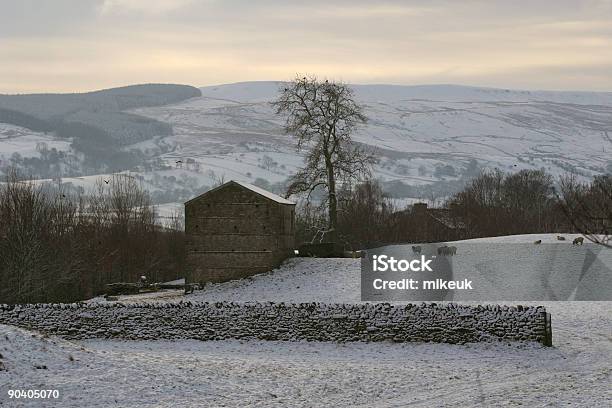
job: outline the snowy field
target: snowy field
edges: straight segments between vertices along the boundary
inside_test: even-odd
[[[138,342],[95,340],[75,343],[52,337],[48,338],[9,326],[0,326],[0,351],[5,371],[0,371],[1,406],[122,407],[234,407],[240,406],[315,407],[355,407],[521,406],[532,407],[549,406],[610,407],[612,372],[612,302],[552,302],[544,304],[552,314],[555,348],[544,348],[538,345],[506,344],[473,344],[467,345],[364,343],[334,344],[330,343],[239,341],[202,342],[196,341],[156,341]],[[44,404],[39,401],[18,404],[6,401],[6,390],[16,388],[59,389],[61,402]]]
[[[53,133],[36,132],[22,127],[0,122],[0,165],[3,161],[8,161],[12,155],[17,154],[24,157],[40,157],[40,153],[36,148],[43,145],[50,150],[54,148],[58,151],[70,152],[70,141],[57,139]]]
[[[458,345],[436,344],[266,342],[260,341],[124,341],[94,340],[71,342],[54,337],[48,338],[9,326],[0,326],[0,350],[4,371],[0,371],[0,401],[6,401],[6,390],[17,388],[44,388],[60,390],[62,402],[47,405],[73,407],[168,407],[233,406],[350,407],[524,406],[529,407],[551,406],[606,407],[612,403],[612,302],[520,302],[521,304],[544,305],[552,315],[554,348],[546,348],[537,344],[507,343]],[[123,302],[161,301],[230,301],[359,302],[359,259],[291,259],[273,273],[260,275],[244,280],[212,285],[185,297],[179,290],[121,298]],[[493,239],[509,243],[531,243],[536,239],[552,243],[555,235],[527,235]],[[37,403],[16,405],[12,401],[8,406],[46,406]]]
[[[572,241],[578,234],[564,234],[565,241],[557,241],[557,234],[527,234],[519,235],[476,239],[452,242],[458,249],[458,254],[451,259],[453,266],[453,279],[474,278],[476,288],[468,292],[455,291],[454,301],[481,299],[516,299],[520,293],[523,300],[540,299],[542,293],[547,293],[550,299],[574,300],[588,298],[589,294],[600,300],[604,293],[612,293],[612,281],[609,276],[612,269],[612,252],[594,244],[586,243],[582,246],[573,246]],[[187,296],[180,290],[120,297],[120,301],[125,303],[151,301],[169,302],[192,301],[226,301],[243,302],[251,300],[300,303],[316,301],[330,303],[349,303],[360,302],[360,259],[292,258],[272,272],[220,284],[207,284],[204,289]],[[569,276],[565,279],[560,279],[554,275],[560,275],[562,271]],[[90,301],[105,302],[104,298],[98,297]],[[535,240],[542,240],[542,245],[533,245]],[[583,279],[582,284],[578,279],[582,274]],[[586,263],[589,268],[583,273]]]

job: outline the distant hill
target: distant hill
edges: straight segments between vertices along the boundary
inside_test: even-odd
[[[31,115],[40,119],[52,120],[82,111],[97,112],[117,112],[133,108],[159,106],[177,102],[201,95],[201,91],[194,87],[185,85],[163,84],[142,84],[83,93],[61,94],[29,94],[7,95],[0,94],[0,107]]]
[[[108,169],[116,169],[112,162],[120,159],[122,163],[135,159],[119,153],[119,149],[123,146],[147,140],[157,136],[167,136],[172,134],[172,125],[154,119],[124,112],[128,109],[162,106],[201,96],[200,90],[191,86],[167,84],[145,84],[128,86],[84,93],[64,94],[46,94],[0,95],[0,122],[12,124],[40,132],[55,132],[57,137],[72,140],[73,147],[94,162],[88,163],[94,167],[109,163]]]
[[[443,197],[458,189],[481,170],[497,168],[511,172],[523,169],[543,169],[555,176],[571,173],[584,180],[612,170],[612,92],[570,92],[517,90],[451,85],[351,85],[368,118],[367,125],[357,130],[354,136],[355,140],[376,150],[379,161],[373,174],[384,182],[388,192],[399,197]],[[201,182],[211,183],[205,175],[210,172],[230,178],[252,182],[259,178],[275,183],[283,181],[302,164],[302,158],[295,152],[295,139],[282,131],[282,119],[269,103],[276,97],[283,82],[263,81],[201,87],[202,96],[175,105],[137,109],[131,112],[173,124],[173,134],[158,142],[177,147],[159,156],[166,164],[173,165],[176,160],[193,160],[192,168],[199,168]]]

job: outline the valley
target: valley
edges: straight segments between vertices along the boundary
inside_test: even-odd
[[[388,85],[354,85],[356,99],[363,105],[368,121],[354,136],[355,141],[371,148],[380,159],[372,174],[381,180],[387,192],[399,200],[400,205],[416,200],[439,203],[484,169],[515,171],[523,169],[543,169],[554,176],[572,173],[583,181],[612,170],[612,93],[582,92],[534,92],[446,85],[402,86]],[[125,103],[118,124],[114,124],[112,115],[106,115],[103,128],[110,134],[126,120],[172,127],[170,131],[157,132],[158,125],[145,129],[139,124],[136,143],[125,143],[131,139],[112,137],[107,148],[139,160],[117,161],[112,172],[128,172],[142,181],[158,204],[180,203],[225,180],[234,179],[250,182],[276,192],[283,192],[285,180],[301,166],[302,158],[296,150],[293,136],[283,133],[282,120],[271,105],[282,82],[246,82],[200,88],[201,95],[168,104],[158,94],[153,102],[145,99],[147,106],[133,108],[134,102]],[[12,125],[1,125],[0,130],[0,170],[14,164],[42,180],[61,177],[64,182],[85,186],[110,172],[97,172],[87,156],[75,151],[74,141],[50,132],[41,133]],[[41,158],[36,146],[41,141],[63,153],[65,157],[39,175],[27,166],[26,157]],[[72,113],[70,118],[86,117],[89,126],[96,123],[90,116]],[[21,108],[31,113],[24,101],[20,100]],[[122,127],[122,136],[132,134]]]

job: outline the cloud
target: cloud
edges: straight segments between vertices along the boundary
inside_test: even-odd
[[[138,12],[136,13],[155,14],[161,14],[184,8],[190,5],[195,0],[104,0],[99,9],[99,10],[102,15],[108,15]]]
[[[59,33],[68,33],[78,31],[77,27],[81,27],[93,21],[96,17],[98,7],[102,4],[102,0],[28,0],[10,1],[3,1],[0,10],[0,36],[7,37],[14,37],[18,36],[29,37],[43,34],[52,35]]]
[[[612,90],[612,75],[604,69],[612,65],[612,9],[610,1],[583,0],[503,1],[393,1],[339,0],[332,3],[322,0],[301,1],[283,0],[23,0],[9,3],[0,16],[0,54],[3,58],[0,68],[0,92],[39,91],[77,91],[137,82],[178,82],[199,85],[247,80],[286,79],[299,72],[339,78],[349,82],[433,83],[437,82],[506,87]]]

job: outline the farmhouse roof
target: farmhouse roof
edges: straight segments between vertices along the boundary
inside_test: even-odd
[[[192,199],[186,202],[186,204],[196,199],[214,192],[223,188],[231,184],[235,184],[247,189],[251,191],[281,204],[291,205],[295,205],[295,203],[278,195],[268,191],[262,188],[245,182],[235,180],[231,180],[227,182]]]
[[[428,209],[427,213],[432,219],[450,229],[466,229],[465,223],[451,216],[450,211],[446,209]]]

